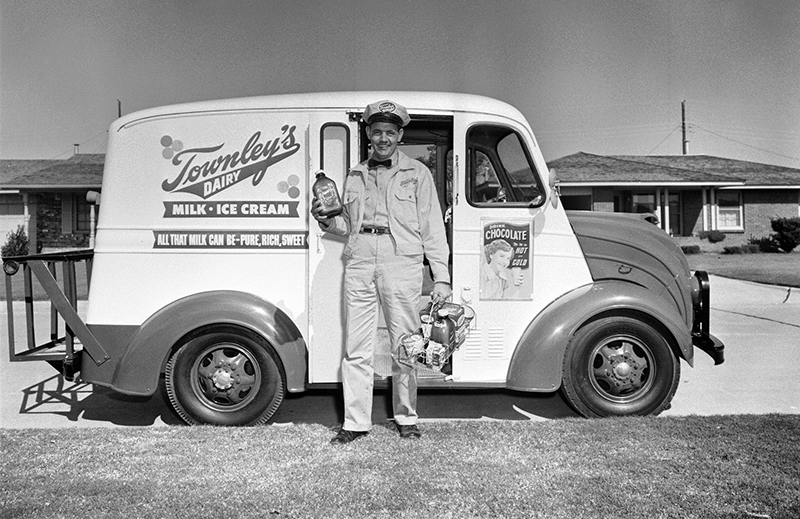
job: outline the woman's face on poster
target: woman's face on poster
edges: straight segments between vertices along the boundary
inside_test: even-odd
[[[510,263],[512,254],[511,251],[507,251],[500,249],[493,253],[491,257],[490,265],[495,272],[499,272],[503,269],[507,268]]]

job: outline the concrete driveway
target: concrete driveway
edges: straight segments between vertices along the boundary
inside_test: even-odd
[[[671,408],[662,414],[668,416],[691,415],[780,413],[800,415],[800,290],[761,285],[711,276],[711,329],[726,345],[726,362],[716,367],[708,356],[696,350],[694,369],[682,362],[681,380]],[[49,364],[38,362],[9,362],[5,346],[0,354],[0,426],[5,428],[162,426],[182,423],[173,412],[162,390],[151,398],[130,397],[88,384],[65,382]],[[424,419],[545,419],[577,416],[558,394],[528,394],[499,390],[479,391],[422,391],[419,398],[419,410]],[[340,391],[313,390],[302,395],[288,395],[273,419],[274,423],[318,423],[332,426],[341,422]],[[376,394],[373,417],[376,424],[387,418],[388,392],[378,390]],[[4,347],[7,341],[5,308],[3,304],[0,334]],[[23,340],[22,330],[16,330],[17,341]]]

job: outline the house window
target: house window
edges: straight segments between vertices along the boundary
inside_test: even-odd
[[[735,191],[720,190],[717,195],[717,226],[719,230],[743,230],[743,213],[741,196],[741,192]]]
[[[633,194],[632,199],[632,213],[654,213],[656,208],[656,200],[654,194]]]
[[[87,202],[85,193],[72,193],[61,196],[62,224],[62,234],[86,234],[90,233],[91,227],[91,204]],[[99,213],[99,205],[95,209],[95,218]]]
[[[76,196],[75,211],[75,230],[79,233],[87,233],[92,229],[90,228],[91,222],[90,204],[86,201],[85,196]]]
[[[0,194],[0,215],[24,215],[24,209],[23,198],[21,194]]]

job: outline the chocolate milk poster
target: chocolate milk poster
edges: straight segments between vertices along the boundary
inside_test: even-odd
[[[532,298],[533,274],[531,266],[532,246],[530,221],[482,221],[482,245],[481,263],[480,296],[482,300],[524,300]]]

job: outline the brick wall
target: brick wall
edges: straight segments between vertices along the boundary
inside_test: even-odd
[[[771,220],[777,217],[798,217],[798,195],[796,190],[742,190],[743,198],[744,232],[725,232],[725,240],[716,244],[710,244],[705,240],[700,240],[696,237],[702,230],[702,213],[700,193],[684,192],[684,220],[688,237],[690,228],[692,237],[678,240],[681,245],[690,244],[700,244],[703,251],[710,252],[721,251],[723,247],[748,244],[751,238],[761,238],[770,236],[773,232],[771,226]]]
[[[754,237],[759,238],[768,236],[773,233],[771,227],[770,220],[777,217],[798,217],[798,198],[797,191],[791,190],[743,190],[744,206],[744,223],[746,238]]]

